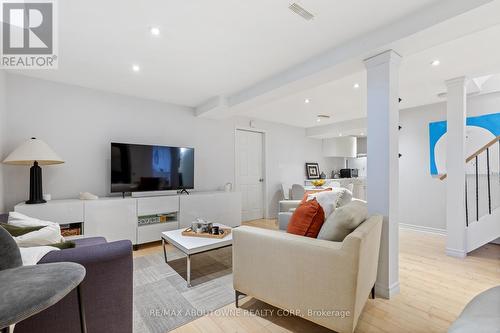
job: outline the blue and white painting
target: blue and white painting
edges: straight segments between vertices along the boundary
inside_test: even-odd
[[[500,135],[500,113],[496,113],[473,117],[467,117],[466,122],[466,156],[469,156],[485,145],[487,143]],[[447,121],[429,122],[430,148],[430,172],[432,176],[436,176],[446,173],[446,143]]]

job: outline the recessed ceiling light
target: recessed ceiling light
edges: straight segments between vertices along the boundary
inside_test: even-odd
[[[318,117],[316,121],[319,122],[321,122],[321,118]]]
[[[362,136],[364,136],[364,133],[362,132],[359,134]]]
[[[134,65],[133,64],[132,69],[134,72],[139,72],[140,71],[140,67],[138,65]]]
[[[160,35],[160,29],[157,27],[151,27],[150,29],[150,33],[154,36],[156,36]]]
[[[340,138],[342,135],[342,133],[339,133]]]
[[[304,102],[305,104],[309,104],[310,103],[310,99],[305,99]]]
[[[440,65],[440,60],[436,59],[437,60],[433,60],[431,63],[432,66],[436,67]]]
[[[353,86],[354,89],[358,89],[360,87],[359,83],[355,83]]]

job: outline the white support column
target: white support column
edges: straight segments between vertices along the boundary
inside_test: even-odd
[[[380,214],[384,216],[379,261],[377,281],[375,290],[378,295],[387,298],[399,293],[399,221],[398,216],[399,202],[398,198],[399,194],[398,128],[399,122],[398,90],[399,86],[399,65],[402,57],[395,52],[390,50],[365,60],[365,65],[367,69],[367,130],[368,136],[367,193],[369,214]]]
[[[447,120],[446,165],[447,177],[446,182],[447,190],[446,188],[447,235],[446,254],[451,256],[463,258],[466,256],[466,229],[465,206],[466,148],[466,77],[460,77],[446,81],[447,91]]]

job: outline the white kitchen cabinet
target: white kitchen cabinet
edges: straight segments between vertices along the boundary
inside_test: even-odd
[[[357,138],[355,137],[345,136],[347,137],[342,137],[326,139],[323,139],[322,144],[322,148],[323,156],[328,157],[343,157],[347,158],[351,157],[352,158],[356,157],[357,153]]]
[[[367,156],[367,138],[365,137],[360,137],[358,138],[357,139],[357,157],[362,157]]]

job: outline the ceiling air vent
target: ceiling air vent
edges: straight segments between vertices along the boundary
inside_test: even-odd
[[[303,18],[308,21],[314,18],[314,15],[308,11],[298,4],[296,3],[292,3],[289,7],[290,10],[299,15]]]

